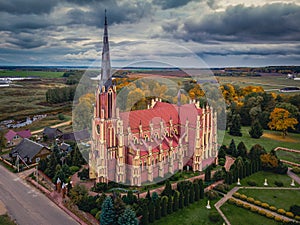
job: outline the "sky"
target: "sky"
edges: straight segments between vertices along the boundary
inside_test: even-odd
[[[48,66],[96,66],[100,65],[104,17],[104,9],[107,9],[109,39],[110,43],[112,66],[117,67],[141,65],[144,63],[148,65],[158,65],[162,64],[179,67],[218,67],[249,66],[254,67],[276,65],[300,65],[300,0],[249,0],[245,1],[231,0],[49,0],[45,1],[37,0],[0,0],[0,65],[35,66],[43,65]]]

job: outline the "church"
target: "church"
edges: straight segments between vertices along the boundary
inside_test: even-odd
[[[212,163],[216,163],[218,149],[217,142],[217,114],[212,108],[208,106],[201,108],[198,102],[192,101],[188,104],[181,104],[179,90],[177,98],[177,104],[173,104],[165,102],[158,98],[152,99],[151,105],[147,109],[125,112],[121,112],[116,104],[117,90],[112,80],[108,35],[107,18],[105,14],[101,74],[101,79],[96,90],[95,95],[94,113],[92,121],[91,150],[89,154],[90,178],[100,182],[114,181],[120,183],[129,184],[133,186],[140,186],[146,183],[156,182],[163,178],[172,174],[186,166],[194,171],[201,171],[206,167]]]

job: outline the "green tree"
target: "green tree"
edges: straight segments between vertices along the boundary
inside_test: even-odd
[[[177,191],[174,192],[173,205],[173,211],[176,212],[179,208],[179,196],[181,194]]]
[[[244,142],[241,141],[238,145],[237,148],[237,156],[242,156],[240,157],[245,158],[247,155],[247,149],[244,143]]]
[[[241,118],[239,114],[234,114],[232,117],[232,123],[229,130],[229,134],[233,136],[242,136],[241,129]]]
[[[173,206],[172,197],[171,195],[168,199],[167,208],[167,213],[170,214],[173,212]]]
[[[184,206],[184,197],[182,192],[180,192],[179,197],[179,207],[181,210]]]
[[[185,189],[184,194],[184,206],[188,206],[189,204],[189,190],[187,189]]]
[[[163,196],[162,198],[161,207],[161,216],[163,217],[167,215],[167,209],[168,197],[167,196]]]
[[[189,199],[190,197],[189,201],[190,203],[194,203],[195,199],[195,194],[193,185],[191,185],[189,189]]]
[[[153,202],[156,202],[159,198],[159,194],[158,196],[157,192],[154,191],[152,194],[152,197],[151,198]]]
[[[228,149],[228,154],[230,154],[235,157],[237,156],[237,151],[234,139],[232,139]]]
[[[85,162],[84,158],[83,158],[81,153],[78,147],[76,146],[74,150],[73,156],[72,159],[72,166],[76,166],[80,167],[81,165],[85,163]]]
[[[141,224],[144,225],[148,225],[149,223],[149,213],[147,205],[144,205],[142,209],[142,215]]]
[[[116,217],[116,221],[117,221],[119,217],[123,214],[126,208],[126,205],[125,204],[119,196],[118,196],[114,198],[114,209]]]
[[[155,208],[153,203],[151,202],[150,202],[148,207],[149,209],[149,221],[150,223],[154,222],[155,218]]]
[[[151,201],[151,198],[150,191],[148,190],[146,195],[146,199],[149,201]]]
[[[138,225],[138,218],[137,220],[136,215],[134,211],[128,207],[129,208],[126,208],[123,214],[119,217],[118,221],[118,225]]]
[[[200,178],[199,183],[198,181],[200,192],[199,190],[200,195],[199,193],[199,198],[202,199],[204,198],[204,186],[202,178],[201,180]]]
[[[199,201],[200,197],[200,191],[198,182],[194,182],[193,185],[195,196],[195,201]]]
[[[168,196],[168,197],[172,196],[172,190],[173,192],[171,184],[169,180],[167,180],[165,185],[165,189],[163,191],[161,195],[164,196]]]
[[[225,160],[226,156],[226,152],[227,148],[225,145],[222,145],[219,150],[218,153],[218,160],[221,160],[219,159],[224,158]]]
[[[253,145],[255,146],[252,146],[249,152],[248,156],[251,161],[260,161],[260,155],[265,154],[266,152],[266,151],[261,145],[257,144]],[[255,172],[257,171],[256,169]]]
[[[109,195],[104,201],[102,205],[102,209],[100,217],[100,224],[103,225],[114,225],[116,222],[115,218],[116,219],[114,207],[112,198]]]
[[[260,120],[256,120],[252,123],[251,128],[249,131],[249,135],[253,138],[257,139],[261,137],[263,134],[263,129],[259,121]]]
[[[6,144],[5,136],[4,131],[0,129],[0,151],[1,153],[4,148],[5,148]]]
[[[77,205],[81,202],[82,202],[86,199],[88,198],[88,191],[86,187],[82,185],[78,184],[76,184],[71,190],[69,194],[69,196],[72,202]]]
[[[210,182],[211,180],[211,166],[208,166],[205,170],[205,179],[203,179],[207,182]]]
[[[158,221],[161,217],[161,205],[160,207],[161,203],[161,202],[159,198],[155,201],[155,217]]]

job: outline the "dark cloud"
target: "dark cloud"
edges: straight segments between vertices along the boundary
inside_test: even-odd
[[[185,5],[194,0],[153,0],[153,3],[157,5],[161,6],[162,9],[168,9],[180,7]]]
[[[268,4],[263,6],[251,7],[246,7],[243,5],[232,6],[227,8],[226,11],[210,14],[203,17],[200,21],[190,20],[184,22],[184,26],[182,30],[176,30],[175,36],[183,39],[196,41],[211,40],[244,42],[291,41],[299,41],[300,33],[300,28],[299,24],[300,18],[300,6],[295,4],[283,4],[277,3],[275,4]],[[172,24],[163,26],[164,31],[170,32]]]
[[[21,49],[28,49],[37,48],[46,45],[47,43],[45,40],[45,39],[40,38],[32,34],[26,33],[21,33],[17,34],[12,34],[10,38],[7,41],[7,43],[14,45]]]
[[[37,14],[50,13],[55,6],[56,6],[59,1],[57,0],[48,0],[44,1],[34,0],[0,0],[0,12],[6,12],[14,14]]]
[[[65,41],[67,43],[72,43],[81,41],[85,41],[90,40],[89,38],[85,38],[75,37],[71,37],[69,38],[65,38],[61,39],[61,41]]]

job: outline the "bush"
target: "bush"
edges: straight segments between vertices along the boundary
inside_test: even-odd
[[[262,202],[261,207],[268,209],[269,208],[269,204],[265,203],[263,203]]]
[[[293,213],[295,215],[296,215],[300,216],[300,206],[298,205],[293,205],[291,206],[289,211]]]
[[[296,215],[295,218],[295,219],[300,221],[300,216]]]
[[[92,215],[95,217],[99,210],[96,208],[95,208],[91,210],[90,213]]]
[[[220,166],[224,166],[226,162],[226,159],[222,158],[221,157],[218,161],[218,163]]]
[[[257,212],[258,210],[259,209],[255,207],[251,207],[250,210],[253,212]]]
[[[300,174],[300,167],[294,167],[292,170],[292,172],[296,174]]]
[[[241,194],[237,192],[233,194],[234,197],[239,198],[240,198]]]
[[[257,183],[254,181],[249,180],[248,182],[247,180],[247,184],[250,186],[257,186]]]
[[[62,114],[59,114],[58,117],[59,120],[64,120],[65,118],[66,117]]]
[[[219,194],[215,191],[213,190],[211,190],[207,192],[206,195],[209,200],[213,200],[218,198]]]
[[[101,210],[100,212],[99,210],[95,216],[95,217],[99,222],[100,218]]]
[[[243,204],[241,201],[237,201],[236,204],[239,208],[240,207],[244,205]]]
[[[245,200],[250,203],[254,203],[255,200],[253,199],[255,198],[249,197]]]
[[[214,223],[216,223],[220,221],[221,220],[221,216],[216,212],[210,212],[208,216],[210,221]]]
[[[274,215],[270,213],[266,213],[265,217],[266,216],[268,218],[269,218],[273,219],[274,217]]]
[[[287,217],[294,218],[294,214],[291,212],[286,212],[285,214]]]
[[[277,208],[273,206],[270,206],[269,208],[270,210],[275,212],[276,210],[277,212]]]
[[[280,214],[285,215],[286,211],[283,209],[279,209],[276,211]]]
[[[281,222],[282,220],[280,217],[276,216],[274,217],[275,221]]]
[[[214,189],[221,192],[226,194],[230,188],[229,185],[225,184],[218,184],[218,185],[214,187]]]
[[[258,210],[258,213],[261,215],[266,215],[266,211],[262,210]]]
[[[247,199],[247,196],[243,194],[241,196],[240,194],[240,199],[245,200]]]
[[[250,205],[246,204],[243,204],[243,208],[248,209],[250,209]]]
[[[283,185],[284,187],[283,182],[279,181],[275,181],[274,184],[279,187],[283,187]]]
[[[229,198],[228,201],[228,203],[233,204],[237,203],[236,202],[236,200],[232,198]]]

